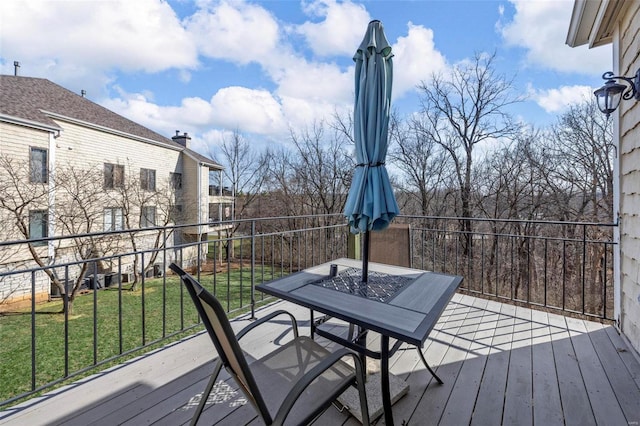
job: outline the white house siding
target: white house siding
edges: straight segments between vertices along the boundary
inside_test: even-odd
[[[5,155],[18,158],[23,158],[28,159],[29,147],[32,146],[48,149],[49,145],[49,132],[12,124],[0,121],[0,155]]]
[[[30,145],[56,151],[49,153],[50,158],[55,158],[56,170],[70,166],[80,170],[94,169],[101,173],[106,162],[125,165],[125,179],[139,179],[141,167],[156,170],[156,188],[162,188],[169,184],[170,173],[183,173],[183,188],[181,192],[185,199],[177,202],[188,212],[195,212],[194,223],[197,218],[198,208],[191,207],[198,201],[196,184],[198,176],[203,179],[203,195],[205,199],[201,208],[208,209],[206,198],[208,194],[207,167],[200,167],[199,163],[189,158],[183,161],[184,154],[180,150],[144,141],[56,117],[55,122],[62,130],[50,147],[50,132],[11,123],[0,122],[0,155],[6,155],[28,165]],[[34,267],[26,248],[3,250],[0,246],[0,303],[30,300],[32,295],[31,274],[1,275],[10,271]],[[0,241],[22,239],[12,229],[13,220],[0,210]],[[48,278],[42,271],[34,274],[36,300],[47,299],[51,288]],[[56,252],[56,263],[75,260],[73,252],[62,247]],[[151,236],[140,235],[139,249],[151,247]],[[186,260],[197,257],[197,247],[184,250],[181,255]],[[130,272],[132,259],[123,259],[123,271]],[[167,251],[167,263],[176,258],[173,249]],[[103,231],[104,224],[99,220],[92,231]],[[139,212],[135,212],[133,226],[138,227]],[[183,162],[189,164],[190,170],[183,170]],[[56,204],[64,202],[57,193]],[[169,237],[167,246],[172,246],[174,239]],[[161,264],[163,260],[162,252],[156,262]],[[38,247],[43,253],[46,257],[46,247]],[[58,225],[55,231],[58,236],[61,230]],[[208,217],[206,210],[202,217]],[[40,208],[48,208],[45,203]]]
[[[0,247],[0,303],[26,301],[31,299],[33,282],[35,288],[36,300],[47,300],[50,288],[49,280],[43,272],[39,272],[11,275],[2,275],[14,270],[26,269],[35,265],[24,261],[30,258],[26,245]],[[16,159],[28,167],[30,147],[49,148],[49,141],[50,133],[46,131],[8,123],[0,121],[0,155]],[[15,219],[4,210],[0,210],[0,241],[23,239],[15,226]],[[46,254],[47,247],[39,247],[35,249]],[[46,203],[36,208],[47,208]],[[0,167],[0,173],[5,172]]]
[[[14,167],[24,166],[28,169],[29,163],[30,147],[36,147],[44,149],[49,149],[49,132],[11,124],[0,121],[0,156],[10,158],[15,160]],[[0,240],[18,239],[22,239],[15,226],[15,219],[7,215],[5,211],[0,209]],[[46,203],[36,208],[41,208],[46,209]],[[2,259],[2,250],[0,247],[0,259]],[[4,173],[4,169],[0,168],[0,173]],[[30,183],[25,182],[26,186]]]
[[[170,171],[181,173],[180,152],[163,146],[158,146],[122,136],[101,132],[74,124],[57,120],[57,122],[63,129],[61,136],[56,140],[57,154],[57,161],[59,166],[70,165],[80,168],[91,166],[98,167],[101,171],[104,163],[111,163],[124,165],[127,178],[139,178],[141,168],[156,169],[156,184],[158,188],[168,185]]]
[[[184,155],[183,162],[183,216],[185,223],[197,223],[199,219],[198,210],[195,206],[197,205],[197,194],[200,176],[199,175],[199,166],[197,161]],[[185,232],[193,233],[197,233],[197,230],[188,228]]]
[[[640,352],[640,183],[640,103],[633,101],[622,101],[619,111],[620,144],[619,148],[620,158],[620,230],[621,294],[621,328],[636,350]],[[614,42],[614,47],[619,53],[618,69],[621,75],[634,75],[640,66],[640,2],[629,2],[628,8],[620,20],[619,37]]]

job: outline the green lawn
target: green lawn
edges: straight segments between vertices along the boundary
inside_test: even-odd
[[[188,295],[175,276],[167,276],[166,279],[148,279],[133,292],[125,288],[121,292],[113,288],[97,291],[94,296],[93,291],[77,297],[68,322],[68,374],[75,372],[117,355],[161,339],[173,333],[179,333],[171,338],[162,341],[162,345],[190,334],[195,331],[178,332],[198,323],[197,314]],[[32,316],[29,310],[0,314],[0,402],[17,395],[31,390],[31,342]],[[62,301],[54,301],[37,305],[35,319],[35,356],[36,388],[65,376],[65,315],[60,313]],[[228,310],[237,310],[236,315],[250,308],[250,270],[245,268],[224,273],[201,275],[201,282],[209,291],[214,292]],[[94,315],[97,331],[95,344],[98,350],[94,352]],[[271,279],[271,271],[265,271],[265,279]],[[139,355],[142,351],[136,351],[127,358]],[[107,365],[122,362],[125,358],[121,358]],[[255,276],[258,282],[262,275],[261,271]],[[256,294],[256,299],[261,300],[261,294]]]

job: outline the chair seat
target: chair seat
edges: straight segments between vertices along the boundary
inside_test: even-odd
[[[279,407],[288,393],[299,379],[324,359],[330,352],[308,337],[302,336],[291,341],[264,357],[250,362],[249,366],[259,387],[263,390],[263,395],[268,407]],[[330,395],[339,396],[348,386],[355,377],[355,371],[353,367],[340,360],[316,379],[297,400],[287,419],[286,424],[296,425],[310,412],[323,405],[324,399],[317,395]],[[247,360],[252,359],[248,355]]]

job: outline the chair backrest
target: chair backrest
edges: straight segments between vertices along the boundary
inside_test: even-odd
[[[169,267],[179,275],[190,295],[208,333],[217,351],[221,361],[227,370],[236,380],[243,389],[245,394],[261,415],[267,424],[271,423],[271,416],[257,385],[224,310],[220,302],[199,283],[196,279],[174,263]]]
[[[405,267],[412,267],[411,238],[411,229],[409,224],[392,224],[383,231],[373,232],[370,233],[370,252],[369,261]]]

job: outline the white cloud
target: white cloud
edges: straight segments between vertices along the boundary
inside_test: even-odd
[[[321,22],[306,22],[296,27],[294,31],[304,36],[310,49],[316,54],[322,56],[331,56],[348,55],[353,56],[357,47],[364,36],[368,23],[371,19],[369,14],[363,5],[353,3],[349,1],[339,3],[334,0],[318,0],[307,3],[304,9],[306,13],[313,17],[322,17]]]
[[[212,129],[191,139],[191,148],[198,152],[208,156],[221,164],[222,164],[224,159],[220,156],[220,152],[219,148],[225,138],[228,139],[233,137],[233,132],[229,130]]]
[[[562,86],[558,88],[543,90],[538,90],[530,89],[529,93],[532,99],[542,108],[548,113],[556,114],[562,112],[572,105],[584,102],[592,98],[593,94],[593,88],[586,86],[576,85],[578,86]]]
[[[399,37],[395,45],[392,46],[394,66],[394,79],[393,96],[396,98],[401,97],[404,93],[415,89],[418,84],[427,79],[432,73],[436,73],[443,70],[446,66],[446,61],[444,57],[435,47],[433,36],[433,31],[420,25],[415,25],[410,22],[408,24],[408,32],[406,37]]]
[[[214,110],[215,124],[228,129],[237,129],[241,132],[248,132],[266,135],[275,135],[283,133],[287,130],[279,102],[267,90],[257,90],[240,87],[228,87],[220,90],[212,97],[211,104]]]
[[[577,72],[587,74],[600,73],[612,59],[610,46],[606,46],[588,50],[584,48],[571,48],[565,44],[573,3],[572,1],[551,1],[509,0],[515,8],[515,14],[512,21],[505,24],[499,23],[498,27],[506,43],[512,46],[522,47],[527,50],[526,59],[527,64],[565,72]]]
[[[227,87],[219,90],[209,101],[198,97],[183,98],[179,106],[161,106],[152,102],[149,97],[139,93],[126,93],[120,89],[119,97],[102,100],[102,105],[130,119],[164,134],[168,136],[172,135],[176,129],[194,134],[200,134],[208,131],[213,127],[235,130],[269,136],[286,134],[287,128],[282,113],[280,103],[267,91],[250,89],[242,87]]]
[[[161,106],[153,102],[152,96],[141,93],[127,93],[117,87],[119,97],[101,100],[100,104],[111,110],[120,114],[136,122],[152,129],[168,137],[172,136],[175,130],[192,132],[210,125],[214,112],[210,103],[200,98],[194,97],[183,99],[179,106]]]
[[[281,96],[293,97],[307,100],[307,102],[324,102],[339,103],[352,102],[353,90],[353,66],[343,72],[336,64],[309,62],[300,59],[292,62],[278,71],[276,78],[278,85],[277,93]]]
[[[263,7],[242,2],[228,2],[224,1],[219,3],[204,3],[201,8],[195,14],[188,18],[186,24],[201,53],[211,58],[228,60],[240,64],[246,64],[252,62],[260,63],[268,60],[278,50],[279,38],[279,27],[274,17]]]
[[[169,4],[160,0],[120,0],[98,1],[7,0],[0,2],[2,57],[21,61],[26,75],[46,77],[62,83],[83,79],[105,82],[109,80],[108,73],[112,70],[155,72],[172,68],[195,68],[198,64],[195,46],[182,26]]]

